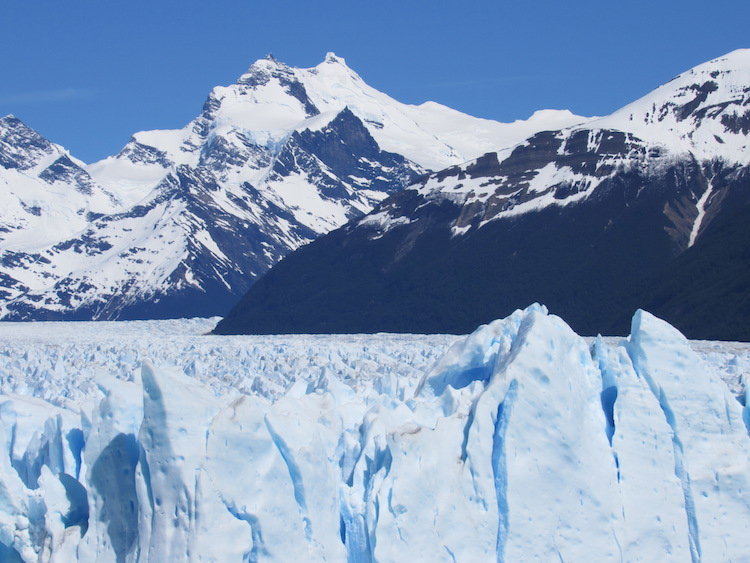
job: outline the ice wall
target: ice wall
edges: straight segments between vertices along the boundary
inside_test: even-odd
[[[375,377],[384,367],[370,361],[360,382],[344,382],[323,365],[317,380],[298,380],[282,395],[259,392],[221,393],[191,371],[143,365],[140,380],[127,382],[102,374],[86,399],[60,407],[30,396],[0,394],[0,560],[5,561],[434,561],[743,561],[750,550],[750,443],[747,413],[721,380],[674,328],[642,311],[634,316],[631,337],[614,346],[599,339],[590,346],[561,320],[536,305],[483,327],[454,343],[416,385],[409,387],[389,376]]]

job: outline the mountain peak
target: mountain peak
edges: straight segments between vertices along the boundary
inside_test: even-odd
[[[750,130],[750,111],[747,106],[750,101],[750,49],[740,49],[696,66],[683,72],[644,96],[609,115],[595,120],[595,127],[602,129],[614,129],[630,133],[647,142],[669,146],[673,152],[691,153],[700,159],[711,159],[721,156],[722,160],[744,163],[748,149],[748,134]]]
[[[257,86],[267,83],[270,76],[276,76],[280,73],[287,73],[291,72],[289,67],[284,63],[279,61],[270,53],[264,57],[255,61],[245,73],[239,77],[236,84],[248,86]]]
[[[675,79],[679,79],[686,77],[709,75],[713,79],[719,82],[726,81],[732,82],[736,80],[735,76],[739,75],[743,77],[738,79],[746,86],[747,81],[744,77],[750,72],[750,49],[738,49],[696,66],[678,75]]]
[[[13,115],[8,115],[0,119],[0,168],[16,168],[22,170],[30,169],[39,164],[46,155],[54,154],[62,154],[60,150],[35,130]]]
[[[0,119],[0,127],[7,128],[25,128],[30,129],[27,125],[23,123],[20,119],[13,114],[8,114]]]
[[[503,145],[475,160],[434,172],[380,204],[372,213],[288,256],[252,288],[227,318],[227,325],[245,323],[241,330],[272,334],[297,333],[429,332],[459,334],[539,298],[570,319],[580,331],[594,332],[605,323],[614,334],[625,333],[624,318],[637,306],[668,315],[697,338],[747,339],[750,322],[743,314],[739,272],[748,270],[741,257],[750,248],[746,214],[750,206],[750,50],[736,51],[694,68],[609,116],[573,123],[557,112],[536,112],[526,123],[510,124],[528,134],[523,140]],[[320,74],[348,87],[336,65],[323,64]],[[548,119],[561,117],[561,126],[550,128]],[[584,293],[592,305],[578,307]],[[704,272],[718,272],[710,282]],[[363,112],[339,94],[350,108]]]
[[[256,60],[249,68],[244,75],[252,74],[261,71],[272,71],[281,68],[287,68],[286,64],[278,60],[271,52],[261,58]]]
[[[728,62],[734,64],[738,64],[745,68],[750,67],[750,48],[740,48],[742,49],[737,49],[704,64],[710,65],[723,62]]]
[[[327,52],[323,63],[336,63],[345,66],[347,66],[344,58],[338,57],[335,53],[331,52]]]

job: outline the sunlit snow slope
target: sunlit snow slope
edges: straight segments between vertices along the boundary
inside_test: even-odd
[[[119,153],[87,167],[10,115],[0,121],[0,314],[5,319],[99,319],[210,316],[226,313],[252,282],[287,253],[358,216],[425,173],[474,158],[487,151],[518,142],[537,131],[579,123],[584,119],[563,111],[539,111],[528,120],[505,124],[469,116],[435,103],[414,106],[401,103],[367,85],[342,59],[330,53],[322,64],[310,69],[291,68],[270,56],[253,64],[233,85],[212,89],[199,116],[179,130],[137,132]]]
[[[200,336],[207,323],[101,325],[94,336],[83,324],[49,325],[20,325],[0,341],[0,491],[0,559],[14,561],[558,561],[744,561],[750,549],[750,443],[744,382],[748,353],[719,357],[720,344],[701,343],[712,352],[698,354],[675,329],[645,312],[635,313],[630,337],[621,341],[583,340],[562,321],[536,305],[480,328],[468,337],[389,335],[358,336],[232,337]],[[739,402],[718,375],[730,374]]]

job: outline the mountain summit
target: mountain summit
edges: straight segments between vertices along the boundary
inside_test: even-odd
[[[182,129],[138,132],[118,154],[87,166],[10,115],[0,121],[0,182],[5,200],[0,215],[0,319],[104,319],[209,316],[225,313],[260,275],[289,252],[363,214],[422,175],[471,158],[559,122],[574,123],[583,119],[565,112],[551,112],[546,120],[504,124],[472,117],[433,103],[414,106],[403,104],[368,86],[341,58],[329,53],[323,63],[311,69],[293,68],[269,56],[256,62],[233,85],[216,87],[209,94],[200,114]]]
[[[581,333],[626,333],[630,314],[638,307],[650,308],[695,338],[750,340],[750,310],[747,291],[750,275],[746,257],[750,251],[750,168],[747,161],[750,127],[750,50],[739,50],[689,70],[637,101],[610,115],[563,128],[538,132],[518,144],[428,176],[382,202],[374,211],[288,257],[255,285],[218,328],[217,332],[464,332],[534,301],[543,301]]]

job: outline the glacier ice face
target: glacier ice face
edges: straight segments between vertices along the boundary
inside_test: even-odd
[[[536,305],[480,328],[466,337],[394,335],[251,337],[201,336],[212,321],[103,324],[36,325],[43,332],[54,326],[65,345],[25,334],[28,324],[0,328],[0,556],[3,560],[192,561],[484,561],[488,560],[739,561],[750,552],[750,443],[747,411],[718,375],[747,361],[747,351],[734,349],[729,360],[705,342],[703,354],[669,325],[642,311],[634,316],[630,339],[581,339],[562,320]]]

